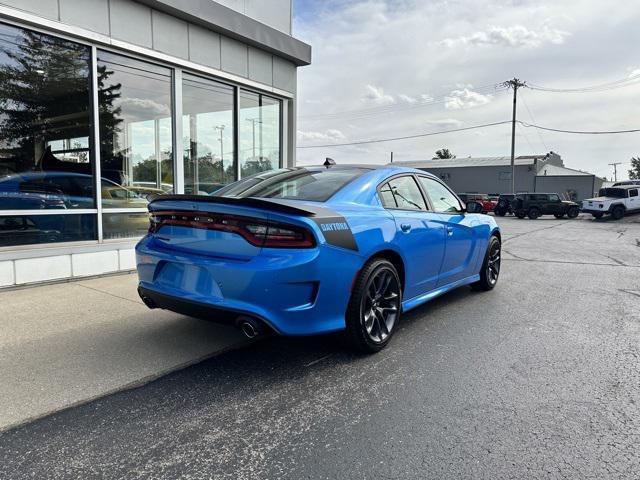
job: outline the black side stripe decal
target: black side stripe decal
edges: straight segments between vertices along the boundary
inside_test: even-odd
[[[329,244],[348,249],[358,251],[358,248],[352,232],[345,218],[341,216],[315,216],[311,218],[320,228],[326,240]]]

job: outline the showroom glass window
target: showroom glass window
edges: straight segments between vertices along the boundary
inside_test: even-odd
[[[234,107],[235,99],[233,87],[214,81],[187,74],[183,78],[183,130],[185,194],[202,194],[207,195],[236,179],[235,169],[234,132]]]
[[[146,231],[148,224],[146,213],[140,209],[146,209],[148,196],[173,192],[171,69],[108,52],[98,51],[98,85],[101,168],[102,182],[101,193],[103,212],[103,235],[105,239],[135,237],[142,236]],[[115,208],[128,210],[112,213],[108,211]]]
[[[97,239],[96,214],[85,212],[96,208],[93,153],[91,149],[90,47],[33,31],[0,24],[0,246],[7,246]],[[41,215],[37,212],[59,210],[60,214]]]
[[[281,164],[281,101],[261,94],[241,90],[240,95],[239,130],[239,147],[240,173],[242,178],[264,171],[279,168]]]

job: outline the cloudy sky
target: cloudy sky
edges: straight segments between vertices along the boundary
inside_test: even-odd
[[[313,65],[299,69],[298,146],[321,145],[419,134],[511,120],[512,93],[493,86],[516,76],[531,85],[551,89],[579,89],[606,84],[606,88],[577,92],[553,92],[522,88],[518,95],[518,118],[526,122],[564,130],[602,131],[640,128],[640,24],[640,7],[633,1],[618,2],[559,0],[294,0],[294,35],[313,46]],[[510,155],[510,125],[504,125],[409,140],[353,146],[298,149],[298,164],[320,163],[328,155],[340,162],[387,163],[393,150],[395,160],[430,159],[438,148],[446,147],[459,157]],[[626,177],[630,157],[640,155],[640,133],[617,135],[574,135],[542,131],[518,126],[516,140],[516,155],[541,154],[551,150],[561,154],[567,166],[611,177],[613,170],[607,163],[621,162],[618,179]]]

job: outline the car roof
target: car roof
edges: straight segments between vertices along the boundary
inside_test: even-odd
[[[636,189],[640,188],[640,185],[634,184],[628,184],[626,185],[617,185],[609,187],[601,187],[604,189]]]

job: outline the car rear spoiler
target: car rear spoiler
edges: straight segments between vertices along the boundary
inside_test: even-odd
[[[295,206],[285,200],[277,199],[269,199],[250,197],[241,198],[237,197],[210,196],[200,195],[185,195],[177,194],[175,195],[158,195],[153,197],[149,202],[149,206],[157,202],[170,201],[195,202],[201,202],[230,205],[259,208],[289,214],[311,217],[318,215],[326,214],[327,210],[321,207],[299,206]]]
[[[358,246],[346,219],[332,210],[318,206],[298,203],[284,199],[271,199],[251,197],[232,197],[176,194],[178,195],[160,195],[152,197],[149,203],[149,210],[152,211],[153,204],[159,202],[201,202],[259,208],[265,210],[307,217],[317,224],[328,243],[337,246],[358,252]]]

